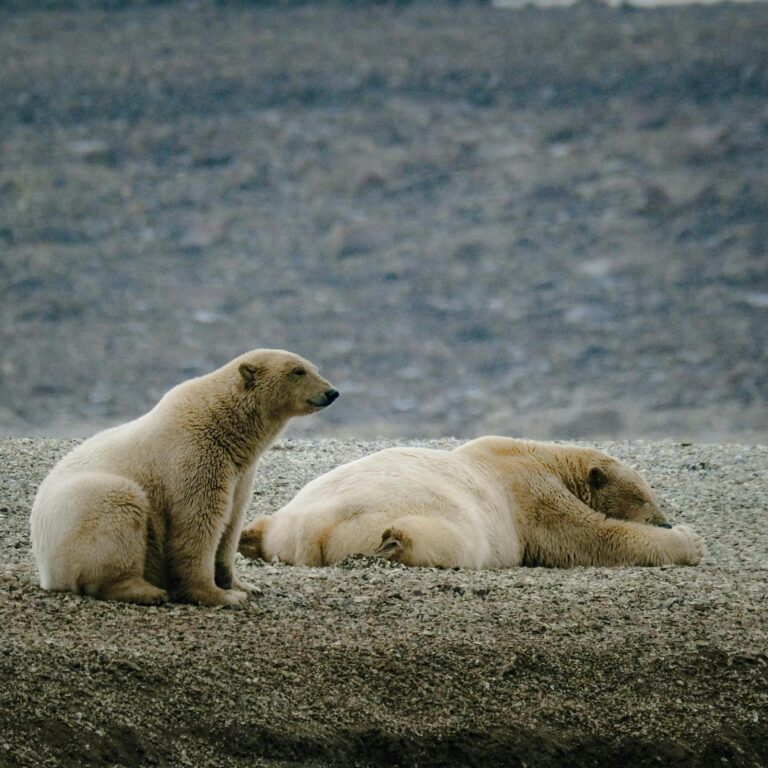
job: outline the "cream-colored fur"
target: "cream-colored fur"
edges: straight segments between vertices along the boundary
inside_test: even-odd
[[[241,602],[252,587],[240,581],[233,567],[245,510],[250,499],[255,462],[291,417],[314,412],[330,404],[338,394],[310,362],[282,350],[255,350],[239,357],[210,374],[184,382],[168,392],[150,412],[133,421],[99,433],[78,446],[55,466],[39,488],[31,514],[32,547],[43,589],[72,591],[102,598],[152,604],[172,598],[210,605],[227,605]]]
[[[391,448],[339,467],[309,483],[294,499],[273,515],[257,518],[243,530],[239,550],[248,557],[276,558],[295,565],[330,565],[352,554],[378,554],[410,565],[491,569],[533,564],[554,567],[683,564],[698,564],[702,553],[702,539],[688,526],[668,527],[648,484],[628,466],[600,452],[585,448],[486,436],[449,451],[414,448]]]

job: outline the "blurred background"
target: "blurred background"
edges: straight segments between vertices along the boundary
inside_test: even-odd
[[[343,394],[329,412],[291,425],[292,436],[427,437],[499,433],[540,438],[666,438],[701,441],[768,442],[768,3],[641,9],[589,1],[557,9],[501,7],[481,3],[27,2],[5,0],[0,12],[0,435],[81,436],[141,414],[176,382],[209,371],[254,346],[288,348],[315,361]]]

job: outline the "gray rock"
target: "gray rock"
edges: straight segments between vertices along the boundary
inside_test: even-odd
[[[327,238],[329,254],[337,258],[343,258],[356,255],[367,254],[385,242],[386,234],[384,227],[376,222],[367,220],[334,225]]]
[[[73,155],[86,162],[95,163],[113,164],[116,159],[116,153],[108,142],[98,139],[83,139],[70,142],[68,148]]]

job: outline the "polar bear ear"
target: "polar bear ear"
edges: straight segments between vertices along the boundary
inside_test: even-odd
[[[262,375],[263,371],[260,367],[253,364],[244,362],[239,367],[239,371],[244,383],[245,389],[250,389],[254,388],[258,379]]]
[[[590,486],[596,489],[603,488],[609,481],[608,475],[600,467],[592,467],[589,471],[587,480]]]

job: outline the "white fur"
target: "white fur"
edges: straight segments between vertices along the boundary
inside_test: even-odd
[[[526,563],[558,566],[681,563],[696,563],[701,555],[701,539],[686,525],[667,530],[647,523],[663,521],[650,488],[635,471],[602,453],[576,447],[492,437],[475,440],[452,451],[395,447],[341,466],[307,484],[288,504],[271,516],[258,518],[244,529],[240,544],[241,553],[302,565],[329,565],[349,555],[379,553],[409,564],[481,569],[515,567]],[[587,479],[592,468],[599,467],[608,481],[604,487],[592,488]]]
[[[225,605],[240,603],[252,587],[240,581],[233,564],[244,515],[250,498],[256,460],[292,416],[311,413],[325,406],[330,385],[307,360],[280,350],[256,350],[239,357],[211,374],[184,382],[167,393],[150,412],[133,421],[99,433],[74,449],[55,466],[38,489],[31,515],[32,547],[43,589],[72,591],[109,599],[153,604],[174,597],[204,604]]]

